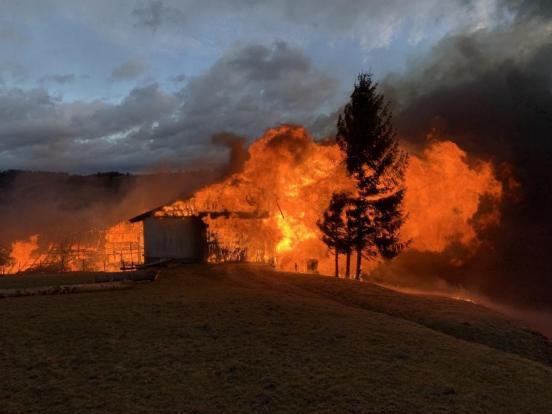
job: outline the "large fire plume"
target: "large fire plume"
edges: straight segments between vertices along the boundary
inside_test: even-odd
[[[207,220],[214,237],[229,249],[236,245],[246,250],[250,260],[274,260],[278,268],[289,270],[308,270],[313,262],[317,263],[318,271],[330,274],[333,264],[328,250],[321,240],[316,223],[326,208],[333,193],[341,191],[354,192],[355,184],[346,174],[343,155],[336,144],[315,142],[304,128],[295,126],[281,126],[272,129],[250,146],[248,159],[242,172],[233,175],[223,182],[205,188],[189,200],[178,201],[162,210],[158,215],[177,215],[195,211],[233,211],[248,212],[263,218],[253,224],[245,220],[220,218]],[[498,223],[500,216],[498,204],[502,196],[502,186],[495,176],[490,162],[468,159],[467,154],[451,141],[433,139],[421,154],[412,154],[406,176],[407,191],[404,208],[408,216],[402,234],[405,241],[412,240],[411,248],[425,251],[440,252],[453,242],[475,247],[478,242],[477,231]],[[491,203],[491,209],[484,215],[477,215],[483,197]]]
[[[328,142],[316,142],[303,127],[284,125],[269,130],[249,147],[249,157],[242,171],[199,191],[190,199],[176,201],[155,213],[161,216],[183,216],[206,212],[225,212],[229,214],[207,215],[204,219],[208,226],[210,239],[218,248],[210,250],[209,261],[242,260],[274,263],[279,269],[331,273],[333,264],[331,254],[321,240],[316,223],[326,208],[333,193],[340,191],[354,192],[355,184],[346,173],[343,155],[336,144]],[[478,232],[499,222],[500,214],[498,207],[502,194],[502,186],[495,176],[492,163],[472,159],[452,141],[431,139],[422,153],[411,154],[406,176],[407,191],[403,205],[408,217],[402,231],[403,240],[412,240],[410,248],[422,251],[440,252],[452,243],[459,243],[468,247],[478,245]],[[76,252],[63,265],[70,270],[90,269],[113,270],[127,264],[138,264],[142,258],[142,235],[140,226],[122,223],[102,232],[94,242],[81,243]],[[40,235],[12,244],[13,270],[19,270],[37,263],[48,263],[44,255],[56,257],[59,264],[63,249],[40,245]],[[484,198],[490,206],[484,215],[480,213],[480,206]],[[67,247],[74,253],[75,243]]]

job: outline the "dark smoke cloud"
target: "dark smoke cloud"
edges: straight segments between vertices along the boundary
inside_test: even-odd
[[[552,17],[552,3],[547,0],[502,0],[498,3],[514,14],[518,20],[535,19],[533,18],[544,19]]]
[[[220,178],[221,171],[213,169],[201,169],[203,170],[176,172],[160,172],[136,176],[117,173],[107,173],[88,175],[72,175],[65,173],[55,173],[12,171],[0,172],[0,247],[9,248],[14,240],[25,240],[34,234],[40,234],[39,242],[45,247],[50,243],[70,242],[75,243],[86,241],[87,234],[91,230],[105,229],[115,224],[155,207],[182,197],[187,197],[200,188]]]
[[[424,146],[426,134],[431,131],[444,138],[451,138],[472,155],[495,162],[508,191],[508,171],[521,184],[515,197],[506,195],[502,207],[502,224],[494,233],[480,236],[486,241],[480,251],[458,268],[448,265],[447,255],[432,255],[413,252],[402,256],[392,265],[398,274],[430,278],[436,276],[454,284],[471,288],[506,300],[533,306],[552,306],[552,263],[549,251],[552,241],[552,122],[552,29],[549,18],[552,7],[550,2],[505,1],[504,5],[514,16],[512,24],[501,28],[451,36],[441,41],[426,59],[416,62],[402,75],[390,75],[383,81],[383,89],[394,103],[399,134],[415,146]]]
[[[213,144],[228,148],[229,152],[229,159],[227,165],[222,170],[223,175],[227,176],[242,170],[246,161],[249,159],[249,153],[247,149],[247,138],[243,136],[239,136],[228,132],[221,132],[212,136],[211,141]]]

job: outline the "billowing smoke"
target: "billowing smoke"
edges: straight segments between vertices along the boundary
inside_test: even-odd
[[[211,182],[221,175],[219,171],[205,170],[200,173],[196,171],[151,174],[134,176],[117,173],[105,173],[83,176],[60,173],[9,171],[0,173],[0,189],[2,196],[0,200],[0,246],[8,248],[13,241],[27,239],[34,234],[40,234],[39,242],[43,245],[52,242],[70,241],[75,243],[79,242],[79,236],[89,230],[106,228],[151,208],[183,196],[187,196],[200,187]]]
[[[552,305],[552,261],[549,256],[552,243],[552,101],[552,2],[504,0],[503,11],[511,21],[493,29],[448,36],[435,46],[427,58],[412,64],[404,74],[388,76],[382,83],[383,89],[394,103],[395,117],[400,136],[416,149],[426,146],[428,132],[451,139],[471,155],[494,162],[505,191],[501,209],[501,225],[494,230],[480,235],[482,242],[476,254],[470,254],[464,262],[451,264],[450,257],[457,255],[458,246],[451,246],[442,254],[414,251],[407,252],[388,267],[379,271],[388,275],[400,275],[406,279],[429,283],[436,278],[504,300],[537,307]]]
[[[211,141],[213,144],[225,147],[229,150],[229,157],[227,165],[222,170],[223,175],[230,175],[242,170],[249,156],[246,143],[248,138],[227,132],[221,132],[212,136]]]

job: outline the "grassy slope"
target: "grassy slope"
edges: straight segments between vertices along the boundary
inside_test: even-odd
[[[0,276],[0,289],[25,288],[30,288],[44,286],[53,286],[67,284],[94,283],[95,277],[100,274],[111,274],[113,273],[101,272],[69,272],[65,273],[28,274],[23,276],[19,275]]]
[[[194,266],[164,270],[159,281],[129,290],[76,295],[3,299],[0,303],[0,374],[0,412],[243,412],[252,410],[278,412],[552,412],[552,370],[547,363],[547,344],[543,338],[520,329],[493,313],[473,305],[436,298],[411,297],[366,284],[321,278],[276,274],[263,267],[229,265],[218,267]]]

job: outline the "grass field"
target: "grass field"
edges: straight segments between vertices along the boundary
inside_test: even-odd
[[[552,413],[552,350],[550,342],[542,336],[480,306],[442,298],[405,295],[370,284],[329,278],[278,273],[266,267],[248,265],[192,266],[164,269],[156,283],[138,284],[129,290],[66,295],[0,299],[0,413],[90,413],[165,412],[169,413],[268,412],[369,413],[373,412]],[[0,279],[0,288],[92,280],[92,274]]]

